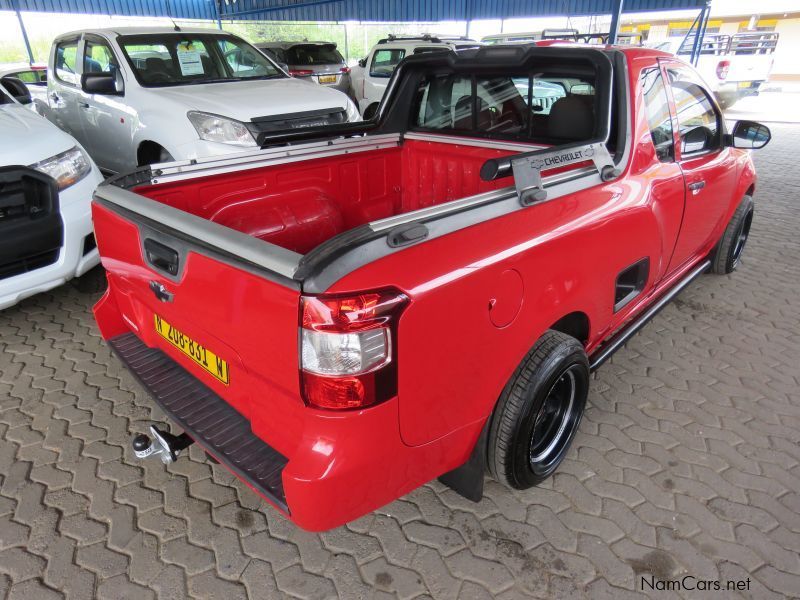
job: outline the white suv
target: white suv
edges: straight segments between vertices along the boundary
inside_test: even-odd
[[[415,37],[399,37],[391,35],[379,41],[366,57],[360,60],[357,66],[353,67],[350,74],[353,93],[363,117],[368,120],[373,117],[386,89],[389,80],[399,62],[408,55],[429,52],[464,49],[480,45],[476,41],[463,37],[449,37],[426,34]]]
[[[358,112],[351,100],[341,92],[291,77],[252,45],[233,35],[209,29],[183,29],[175,28],[119,28],[74,32],[59,36],[52,45],[49,64],[47,117],[80,141],[102,169],[116,174],[144,165],[236,152],[256,146],[260,135],[282,129],[292,129],[357,120]]]
[[[82,283],[95,286],[105,279],[99,267],[90,272],[100,262],[92,231],[91,202],[94,189],[103,180],[100,172],[89,157],[74,139],[25,106],[31,102],[30,94],[19,80],[3,79],[0,83],[0,309],[4,309],[31,295],[51,289],[73,278],[83,276]]]

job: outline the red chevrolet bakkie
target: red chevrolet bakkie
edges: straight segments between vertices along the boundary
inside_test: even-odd
[[[111,180],[98,188],[92,205],[97,241],[110,286],[94,310],[102,336],[183,433],[176,435],[162,424],[133,439],[135,454],[172,460],[193,441],[303,529],[323,531],[353,520],[437,478],[471,500],[481,499],[485,472],[512,488],[527,489],[551,475],[569,450],[586,403],[591,373],[695,277],[706,271],[725,274],[735,270],[750,228],[756,176],[748,149],[766,145],[771,132],[758,122],[740,121],[729,132],[713,96],[691,67],[665,53],[643,49],[552,44],[547,46],[497,46],[413,56],[400,63],[374,120],[288,131],[279,129],[253,137],[259,148],[232,155],[156,165]],[[216,133],[225,140],[226,123]]]

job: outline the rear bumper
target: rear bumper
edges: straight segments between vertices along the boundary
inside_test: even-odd
[[[744,81],[740,82],[735,82],[720,84],[718,88],[714,91],[715,95],[720,103],[726,106],[733,104],[736,101],[746,97],[759,94],[759,89],[765,81]],[[740,87],[745,84],[747,87]]]
[[[396,499],[436,477],[465,463],[484,423],[476,423],[423,446],[409,447],[400,438],[397,398],[365,410],[340,413],[310,409],[297,399],[297,409],[289,415],[270,416],[269,408],[287,405],[268,396],[281,393],[261,385],[251,391],[263,413],[251,417],[260,424],[255,433],[248,420],[161,350],[150,348],[131,332],[115,303],[113,278],[106,293],[95,306],[94,311],[101,333],[168,416],[186,431],[204,448],[256,492],[300,527],[312,531],[328,530],[358,518]],[[286,432],[270,431],[271,421],[292,427],[292,443],[277,450],[270,440],[286,439]],[[216,418],[207,418],[207,411],[214,411]],[[174,384],[165,387],[165,380]]]

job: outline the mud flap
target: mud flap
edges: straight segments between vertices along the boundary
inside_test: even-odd
[[[486,469],[486,460],[489,420],[488,418],[482,429],[479,437],[468,460],[461,466],[444,474],[438,478],[439,481],[465,498],[477,503],[482,499]]]

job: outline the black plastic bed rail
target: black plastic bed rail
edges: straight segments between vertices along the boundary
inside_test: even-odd
[[[281,476],[288,459],[252,433],[248,420],[206,386],[158,349],[148,347],[133,333],[118,336],[109,341],[111,348],[153,397],[157,404],[193,439],[261,494],[288,512]]]

